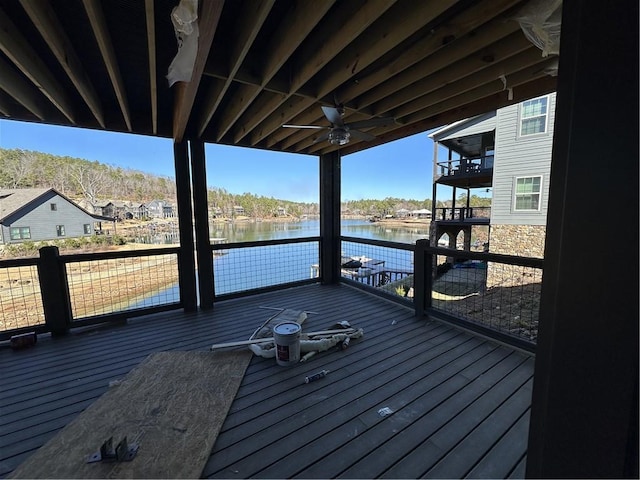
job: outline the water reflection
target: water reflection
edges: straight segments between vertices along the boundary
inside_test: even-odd
[[[306,220],[297,222],[256,222],[222,223],[211,224],[210,237],[213,243],[220,243],[222,239],[226,242],[232,243],[319,236],[320,232],[320,225],[319,220]],[[429,238],[429,226],[391,226],[359,220],[341,220],[341,235],[361,238],[382,240],[403,243],[413,244],[419,239]],[[156,232],[148,231],[143,234],[136,235],[133,239],[136,243],[153,244],[179,244],[179,234],[177,228],[162,232]]]

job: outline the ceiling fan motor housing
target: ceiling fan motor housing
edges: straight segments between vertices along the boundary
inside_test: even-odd
[[[334,127],[336,128],[331,129],[329,133],[328,138],[329,142],[334,145],[344,145],[348,143],[350,138],[350,132],[344,128],[338,127]]]

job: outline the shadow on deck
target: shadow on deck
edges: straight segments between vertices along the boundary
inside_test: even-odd
[[[503,478],[524,476],[534,358],[440,322],[415,319],[413,311],[347,286],[311,285],[218,303],[212,312],[159,314],[129,321],[128,325],[77,332],[61,338],[42,337],[35,348],[19,351],[0,349],[4,389],[0,393],[0,476],[6,476],[108,389],[109,382],[123,377],[151,353],[170,350],[208,350],[210,344],[245,339],[272,313],[260,306],[312,311],[304,325],[304,331],[323,329],[342,319],[364,329],[365,335],[346,350],[324,352],[293,368],[279,367],[273,359],[253,358],[202,475],[211,478],[369,478],[468,477]],[[305,376],[323,369],[331,370],[326,378],[305,385]],[[385,407],[394,413],[384,416],[378,412]]]

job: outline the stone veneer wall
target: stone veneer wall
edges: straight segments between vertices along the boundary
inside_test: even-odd
[[[489,251],[493,253],[536,258],[544,258],[544,250],[546,231],[546,226],[532,225],[491,225],[489,243]],[[541,282],[542,270],[536,269],[492,263],[488,265],[487,280],[487,287],[503,286],[507,287]]]

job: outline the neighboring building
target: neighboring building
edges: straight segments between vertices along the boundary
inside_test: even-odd
[[[91,214],[54,189],[0,189],[0,243],[5,244],[79,237],[93,235],[96,228],[95,223],[114,220],[100,215]]]
[[[147,203],[146,206],[148,217],[153,218],[172,218],[176,216],[174,208],[172,204],[164,200],[154,200]]]
[[[130,220],[131,219],[141,220],[149,217],[149,213],[146,205],[142,203],[134,203],[130,202],[129,204],[125,205],[125,218]]]
[[[102,207],[102,215],[119,220],[125,220],[128,206],[125,202],[121,201],[111,201]]]
[[[234,216],[240,216],[245,215],[245,209],[241,206],[234,206],[233,208],[233,212]]]
[[[553,93],[446,126],[429,135],[435,143],[433,205],[432,246],[447,233],[451,249],[461,244],[468,251],[471,247],[472,230],[485,228],[490,252],[543,258],[546,232],[546,219],[556,97]],[[468,202],[475,189],[492,192],[491,207],[470,207]],[[438,186],[445,185],[452,188],[452,208],[435,208],[437,197]],[[464,205],[455,204],[461,190],[466,193],[467,201]],[[441,147],[448,149],[446,159],[438,158]]]

